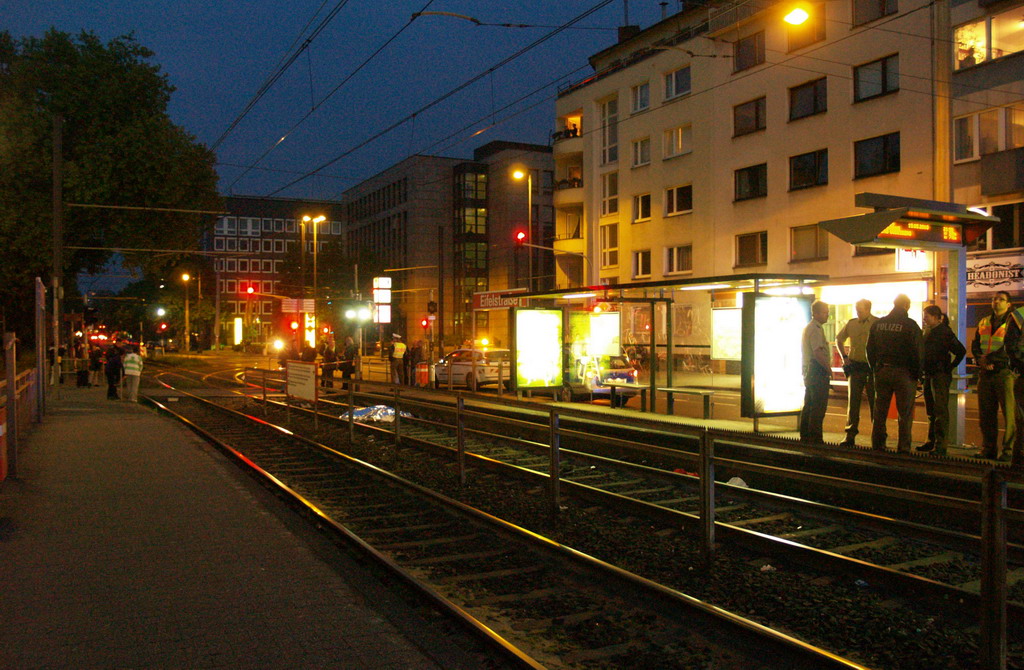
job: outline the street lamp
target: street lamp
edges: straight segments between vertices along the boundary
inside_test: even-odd
[[[185,291],[184,328],[185,332],[184,337],[184,349],[185,353],[190,353],[190,323],[189,300],[189,292],[188,283],[191,277],[188,273],[183,273],[181,277],[184,284]]]
[[[528,222],[528,230],[526,244],[529,245],[533,243],[532,236],[533,231],[532,210],[532,175],[530,170],[526,169],[517,169],[511,174],[515,180],[521,180],[525,177],[527,182]],[[533,275],[533,253],[532,248],[528,248],[527,254],[528,258],[528,275],[527,280],[528,286],[528,290],[533,291],[532,281]]]
[[[314,329],[313,340],[310,345],[316,347],[315,332],[317,324],[316,314],[317,308],[318,274],[317,270],[318,254],[318,228],[320,223],[326,220],[325,215],[320,215],[314,218],[306,215],[302,217],[303,233],[303,251],[305,251],[305,223],[311,223],[313,228],[313,241],[314,245],[313,254],[313,287],[312,291],[313,307],[313,317]],[[303,259],[303,268],[305,266]]]

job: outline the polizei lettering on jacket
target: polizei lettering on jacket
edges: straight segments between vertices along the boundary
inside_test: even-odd
[[[875,324],[874,328],[879,331],[892,332],[903,332],[905,328],[903,324],[880,321]]]

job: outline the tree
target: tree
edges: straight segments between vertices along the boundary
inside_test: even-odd
[[[0,300],[8,326],[27,336],[32,326],[32,287],[35,275],[43,277],[49,287],[52,262],[52,161],[55,116],[63,119],[62,148],[64,203],[217,211],[224,208],[216,189],[215,154],[169,120],[167,106],[174,89],[151,59],[154,54],[127,35],[104,44],[92,33],[84,32],[76,37],[51,29],[41,38],[14,39],[8,32],[0,32],[0,238],[6,261],[0,265]],[[201,233],[213,225],[215,215],[112,209],[64,208],[64,246],[187,249],[197,248]],[[63,285],[70,287],[77,272],[98,271],[112,254],[110,250],[65,250],[63,254]],[[174,257],[125,253],[125,262],[152,275],[180,259]]]

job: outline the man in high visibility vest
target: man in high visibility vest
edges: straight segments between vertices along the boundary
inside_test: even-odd
[[[392,382],[395,384],[401,384],[405,383],[404,377],[405,365],[405,356],[407,349],[399,334],[392,334],[393,342],[389,356],[392,376]]]
[[[1011,362],[1006,345],[1009,334],[1011,341],[1020,332],[1011,316],[1011,305],[1009,293],[999,290],[992,299],[992,313],[980,320],[972,343],[971,351],[979,370],[978,392],[979,420],[982,436],[982,448],[977,457],[1010,461],[1016,434],[1016,403],[1014,395],[1015,372],[1010,368]],[[1000,407],[1003,412],[1005,425],[1002,443],[998,439],[998,416]],[[1012,328],[1015,332],[1007,333]]]

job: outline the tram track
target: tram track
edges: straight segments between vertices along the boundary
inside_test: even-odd
[[[410,582],[419,585],[431,598],[496,643],[526,667],[621,667],[626,665],[671,668],[761,668],[767,652],[773,667],[816,668],[862,667],[733,614],[727,613],[515,526],[263,420],[181,393],[174,404],[150,400],[203,434],[283,494],[302,504],[314,517]]]
[[[978,607],[976,584],[956,575],[945,583],[940,572],[950,561],[955,575],[977,571],[977,567],[958,554],[978,540],[968,534],[933,529],[872,514],[853,514],[871,522],[870,533],[844,527],[850,519],[837,522],[828,516],[837,513],[850,516],[851,511],[803,501],[812,511],[792,512],[792,500],[783,495],[719,485],[719,497],[716,502],[718,538],[764,556],[761,567],[773,568],[787,562],[834,576],[814,578],[828,582],[843,574],[879,590],[900,592],[921,604],[929,595],[932,611],[956,619]],[[657,524],[664,528],[694,527],[693,476],[570,450],[562,450],[563,486],[581,499],[631,516],[638,525]],[[549,460],[542,443],[511,435],[521,431],[504,429],[500,445],[494,444],[494,431],[475,430],[465,440],[467,462],[477,479],[493,476],[481,474],[490,469],[503,479],[521,479],[536,487],[543,484]],[[425,422],[403,420],[400,433],[404,453],[415,447],[443,455],[443,462],[451,466],[456,439],[450,428],[424,427]],[[357,424],[360,430],[379,436],[370,440],[382,446],[395,438],[388,429]],[[805,546],[795,550],[805,559],[782,558],[798,542],[814,548],[819,543],[831,550],[816,554]],[[291,407],[297,429],[313,431],[312,421],[302,421],[301,410]],[[905,538],[920,530],[927,538],[920,542],[906,543]],[[646,566],[637,572],[657,577],[659,568]],[[607,555],[605,559],[631,567],[628,560],[621,560],[619,555]],[[665,583],[687,591],[685,583],[665,578]],[[925,576],[915,579],[902,573],[921,569]],[[651,451],[633,455],[638,460],[651,460]],[[928,538],[937,533],[940,544],[928,547]],[[586,540],[577,538],[570,543],[587,550]],[[943,549],[942,543],[961,543],[958,550]],[[1011,667],[1020,660],[1014,640]],[[605,440],[603,446],[621,450],[625,446]],[[376,400],[388,402],[387,394],[377,394]],[[1014,602],[1010,611],[1019,613],[1020,605]],[[646,529],[652,533],[665,533],[652,526]],[[817,541],[830,536],[833,541],[827,544]],[[925,617],[923,626],[928,628],[931,617]],[[374,396],[369,394],[361,397],[372,402]],[[930,667],[903,664],[899,667]],[[321,427],[328,420],[321,415]],[[333,431],[344,432],[340,424]],[[784,441],[778,448],[788,449]],[[1011,556],[1020,550],[1012,547]]]

